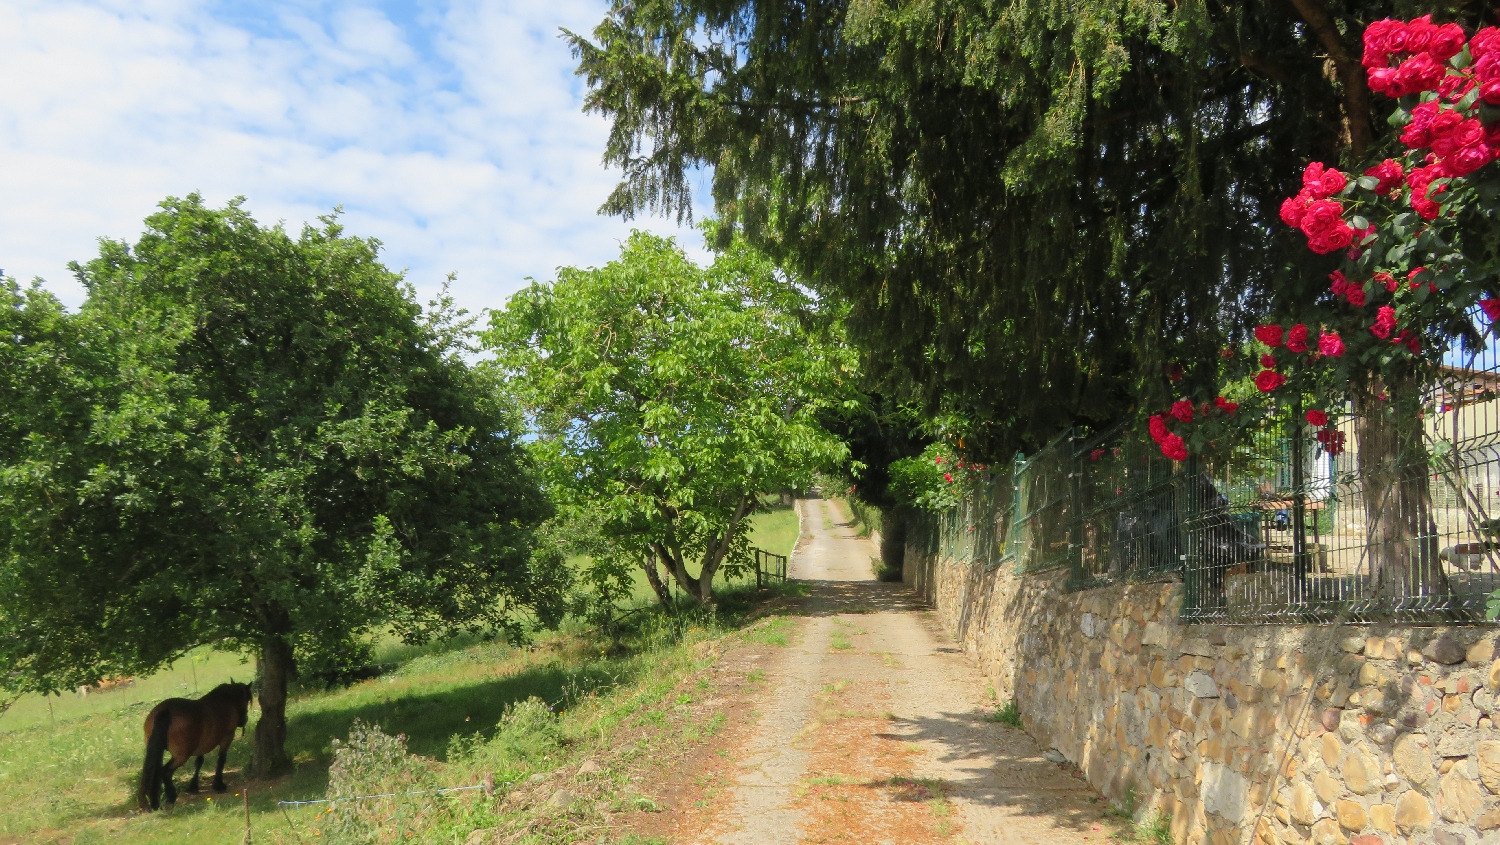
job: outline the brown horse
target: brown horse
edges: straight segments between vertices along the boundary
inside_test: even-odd
[[[236,729],[243,729],[247,723],[248,709],[252,695],[250,685],[231,682],[215,688],[197,700],[174,698],[163,701],[150,711],[145,720],[146,753],[137,798],[141,809],[157,810],[160,804],[159,788],[164,787],[167,804],[175,803],[177,791],[172,782],[173,772],[196,755],[196,768],[187,791],[196,793],[205,754],[217,746],[219,752],[212,786],[217,793],[226,791],[223,775],[225,759]],[[170,750],[170,760],[164,765],[161,758],[164,750]]]

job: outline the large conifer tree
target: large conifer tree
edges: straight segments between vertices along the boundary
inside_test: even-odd
[[[591,90],[588,106],[614,120],[606,159],[626,172],[605,210],[628,216],[647,208],[687,214],[694,168],[712,167],[716,213],[825,290],[850,301],[852,333],[884,390],[969,419],[972,449],[993,455],[1030,447],[1072,423],[1104,424],[1166,397],[1166,374],[1182,364],[1187,387],[1213,379],[1212,353],[1244,327],[1240,314],[1318,284],[1327,270],[1276,222],[1277,206],[1310,158],[1359,167],[1390,143],[1380,103],[1372,103],[1359,65],[1362,24],[1385,15],[1427,12],[1470,25],[1480,22],[1477,5],[1407,7],[1333,0],[1042,3],[1037,0],[620,0],[590,38],[572,37]]]

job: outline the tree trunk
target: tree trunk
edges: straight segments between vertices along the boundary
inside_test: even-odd
[[[1418,385],[1411,378],[1385,386],[1377,379],[1354,394],[1358,443],[1357,465],[1363,492],[1366,523],[1370,594],[1384,607],[1421,598],[1445,597],[1449,592],[1446,576],[1438,559],[1432,513],[1429,460],[1425,446]]]
[[[259,701],[261,712],[255,733],[253,755],[249,767],[251,776],[258,778],[276,777],[292,770],[292,763],[285,749],[287,730],[285,713],[288,683],[293,667],[292,647],[284,638],[277,636],[269,638],[263,642],[259,659]]]
[[[642,564],[648,581],[663,608],[668,610],[671,606],[671,598],[666,586],[661,579],[658,569],[659,564],[657,555],[653,553],[646,557]]]

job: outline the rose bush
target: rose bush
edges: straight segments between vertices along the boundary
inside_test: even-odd
[[[1288,402],[1341,406],[1354,383],[1408,383],[1437,366],[1456,341],[1471,349],[1483,346],[1485,323],[1500,318],[1500,216],[1496,216],[1500,177],[1492,163],[1500,156],[1500,29],[1486,26],[1468,37],[1458,24],[1436,24],[1427,15],[1411,21],[1380,20],[1365,28],[1363,61],[1370,88],[1399,102],[1390,121],[1406,151],[1368,167],[1357,177],[1315,161],[1303,170],[1301,191],[1281,204],[1280,219],[1303,234],[1310,251],[1338,258],[1325,293],[1312,302],[1288,303],[1283,308],[1302,317],[1300,321],[1268,321],[1254,330],[1262,368],[1253,375],[1254,386],[1268,400],[1259,406],[1267,414]],[[1224,432],[1173,414],[1151,416],[1150,434],[1165,454],[1178,461],[1221,440]],[[1341,450],[1344,435],[1330,428],[1326,411],[1305,415],[1327,452]],[[1256,415],[1240,415],[1241,425],[1252,423]],[[1309,341],[1316,325],[1316,345]]]

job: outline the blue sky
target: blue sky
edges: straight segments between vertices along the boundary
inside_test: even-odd
[[[580,110],[584,89],[558,27],[587,32],[603,18],[608,0],[246,3],[184,0],[7,0],[0,9],[0,269],[22,280],[40,276],[71,307],[83,298],[65,265],[94,255],[97,237],[135,239],[143,219],[164,196],[200,191],[216,206],[239,194],[262,223],[285,221],[291,229],[341,204],[349,232],[382,239],[387,262],[429,295],[452,270],[459,302],[470,309],[499,306],[529,276],[548,279],[560,265],[598,265],[610,259],[632,227],[675,236],[701,258],[701,237],[664,219],[606,219],[595,212],[618,178],[600,164],[608,124]]]

